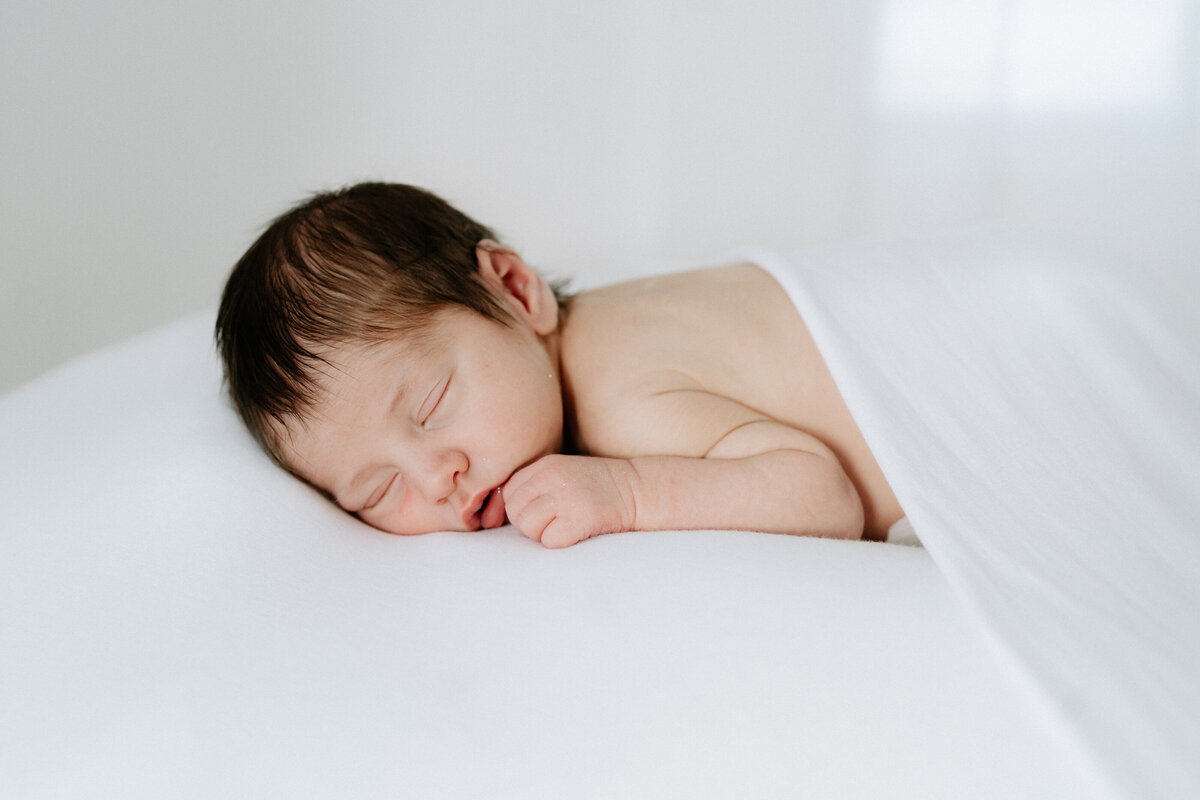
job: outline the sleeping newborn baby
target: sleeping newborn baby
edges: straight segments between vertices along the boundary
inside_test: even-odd
[[[796,308],[772,275],[747,262],[628,282],[566,297],[481,225],[428,192],[406,185],[371,183],[316,196],[275,220],[235,266],[223,294],[215,330],[231,395],[247,427],[276,462],[350,513],[382,531],[399,534],[495,528],[509,522],[523,535],[550,547],[564,547],[603,532],[719,528],[844,538],[882,539],[904,513],[844,403]]]

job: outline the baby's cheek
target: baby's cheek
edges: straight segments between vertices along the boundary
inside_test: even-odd
[[[444,523],[438,524],[430,521],[428,512],[422,512],[412,500],[412,493],[407,493],[404,498],[387,509],[372,515],[368,513],[363,515],[364,521],[385,532],[397,535],[416,535],[449,528]]]
[[[508,415],[504,414],[504,409],[498,404],[481,404],[464,409],[463,426],[477,435],[490,437],[476,443],[485,443],[494,439],[497,434],[503,431]]]

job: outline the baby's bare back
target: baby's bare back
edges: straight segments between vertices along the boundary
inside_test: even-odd
[[[734,415],[727,426],[719,419],[690,419],[698,415],[724,415],[734,403],[816,437],[834,452],[859,492],[864,506],[866,536],[879,539],[904,514],[843,400],[804,323],[785,292],[771,276],[753,264],[743,263],[632,281],[582,293],[573,300],[562,329],[562,363],[571,434],[581,452],[625,458],[646,455],[706,456],[730,426],[746,424]],[[685,393],[692,399],[678,410],[663,399]],[[710,395],[732,403],[696,404],[695,396]]]

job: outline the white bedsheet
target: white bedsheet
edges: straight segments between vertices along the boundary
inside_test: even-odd
[[[1200,269],[1162,270],[1124,255],[1026,229],[994,227],[938,241],[853,245],[811,250],[788,259],[761,253],[754,257],[784,282],[816,337],[843,394],[922,540],[937,563],[1053,707],[1065,730],[1089,753],[1101,775],[1123,797],[1200,797],[1200,313]]]
[[[89,357],[0,399],[0,794],[24,798],[471,798],[478,797],[657,798],[1091,798],[1099,793],[1085,762],[959,604],[927,553],[921,549],[730,532],[615,534],[563,551],[546,551],[507,528],[491,533],[390,537],[363,527],[273,467],[254,447],[221,397],[207,314]]]

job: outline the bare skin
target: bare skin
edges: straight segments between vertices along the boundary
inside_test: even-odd
[[[805,533],[882,539],[903,512],[845,404],[806,326],[780,285],[759,267],[746,263],[648,278],[584,293],[575,299],[562,330],[563,384],[575,426],[570,430],[583,452],[603,456],[643,458],[665,453],[723,463],[711,473],[699,464],[662,464],[665,471],[695,469],[694,497],[682,496],[661,511],[679,527],[730,527],[793,533],[803,523]],[[862,522],[857,522],[853,498],[846,499],[843,472],[862,506]],[[638,508],[659,506],[646,500]],[[638,464],[647,472],[653,463]],[[672,492],[655,493],[665,500]]]
[[[847,409],[807,329],[783,289],[764,271],[749,263],[643,279],[582,293],[562,310],[541,278],[514,252],[490,241],[476,249],[481,277],[514,318],[506,327],[456,309],[439,315],[421,350],[406,350],[405,343],[332,353],[325,400],[303,424],[289,426],[287,457],[299,473],[374,527],[395,533],[492,528],[509,521],[525,536],[550,547],[564,547],[598,534],[619,531],[715,528],[878,540],[904,514]]]

